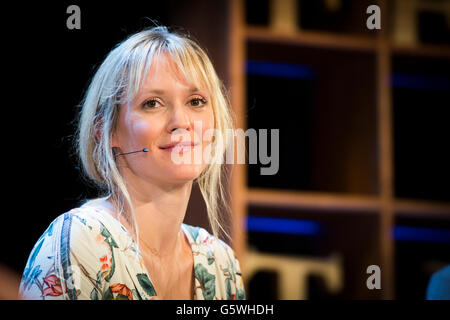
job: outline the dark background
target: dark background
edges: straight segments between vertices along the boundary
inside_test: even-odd
[[[3,156],[5,212],[2,223],[5,244],[0,258],[0,262],[21,273],[34,243],[54,218],[76,206],[85,199],[96,195],[96,191],[82,180],[76,158],[73,154],[72,139],[76,127],[74,121],[90,78],[110,50],[129,35],[155,23],[168,25],[170,1],[121,2],[76,1],[60,1],[53,3],[17,3],[4,13],[11,16],[3,50],[6,54],[3,67],[6,86],[3,97]],[[81,7],[81,30],[70,30],[66,27],[67,7],[75,3]]]

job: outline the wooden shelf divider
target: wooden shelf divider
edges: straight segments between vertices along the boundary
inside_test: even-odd
[[[316,192],[286,191],[251,188],[248,193],[248,203],[252,205],[259,205],[279,207],[292,207],[298,209],[328,210],[333,211],[347,211],[366,212],[370,213],[377,212],[380,208],[380,201],[378,196],[351,195]]]
[[[443,58],[450,59],[450,46],[439,46],[426,44],[406,45],[401,45],[393,43],[390,43],[392,54],[398,54],[415,56],[419,56],[437,58]]]
[[[395,216],[412,216],[425,217],[450,218],[450,204],[444,202],[426,201],[407,199],[397,199],[394,203]]]
[[[366,37],[349,35],[343,35],[335,33],[318,31],[308,31],[300,30],[294,33],[290,33],[275,31],[265,27],[246,26],[245,29],[245,36],[248,41],[258,41],[272,43],[277,43],[293,45],[300,45],[316,47],[323,47],[333,49],[360,51],[371,51],[375,52],[377,49],[377,43],[379,40]],[[420,56],[440,58],[446,58],[450,59],[450,46],[441,46],[429,44],[423,44],[419,43],[412,45],[397,44],[392,40],[385,38],[383,40],[389,48],[392,54],[402,54],[416,56]]]
[[[282,43],[294,45],[305,45],[317,47],[325,47],[337,49],[344,49],[362,51],[376,51],[376,39],[372,39],[364,37],[342,35],[330,33],[310,31],[300,31],[293,33],[278,32],[262,27],[256,27],[250,26],[245,29],[247,40],[252,40],[263,41],[273,43]]]

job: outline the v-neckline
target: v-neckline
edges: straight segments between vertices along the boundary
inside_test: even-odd
[[[141,260],[142,259],[141,267],[148,278],[155,292],[155,297],[159,299],[158,293],[149,273],[148,270],[143,261],[143,257],[140,251],[136,246],[136,243],[131,234],[129,230],[124,226],[120,220],[115,217],[111,211],[103,206],[95,205],[91,206],[94,210],[96,209],[106,215],[116,223],[117,223],[119,227],[126,235],[132,242],[135,249],[138,253]],[[187,239],[190,246],[192,257],[193,264],[192,269],[193,280],[192,283],[193,287],[191,289],[193,292],[193,300],[197,300],[197,292],[196,288],[198,287],[197,282],[198,280],[195,276],[195,266],[198,262],[196,260],[196,255],[194,254],[194,250],[193,245],[196,243],[188,229],[186,224],[182,223],[181,226],[183,233]]]

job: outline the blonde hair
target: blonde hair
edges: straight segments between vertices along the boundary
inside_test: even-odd
[[[130,223],[136,236],[139,247],[139,233],[130,196],[117,166],[111,145],[112,137],[116,127],[120,106],[134,97],[139,90],[154,58],[161,54],[167,54],[187,79],[204,85],[210,94],[214,118],[215,138],[211,148],[212,152],[212,159],[196,180],[206,205],[209,220],[213,233],[217,238],[222,231],[231,240],[229,235],[222,225],[221,208],[229,214],[229,207],[227,203],[228,192],[224,189],[222,173],[226,168],[223,160],[226,149],[231,139],[225,132],[229,129],[233,129],[233,116],[224,86],[219,79],[209,58],[199,45],[187,36],[169,31],[166,27],[159,26],[144,30],[129,37],[115,47],[107,56],[94,75],[82,102],[76,138],[76,146],[78,157],[84,172],[98,187],[106,193],[106,197],[96,200],[111,199],[118,211],[118,218],[122,213]]]

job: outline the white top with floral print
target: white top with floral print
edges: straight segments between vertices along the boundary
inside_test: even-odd
[[[140,253],[136,254],[137,248],[133,238],[120,222],[105,210],[97,207],[82,206],[59,216],[50,225],[37,242],[31,252],[23,274],[19,292],[20,297],[24,299],[123,299],[127,300],[146,299],[159,299],[146,269]],[[194,259],[194,299],[200,300],[233,299],[246,299],[239,263],[229,245],[210,234],[203,228],[182,224],[182,229],[190,243]]]

